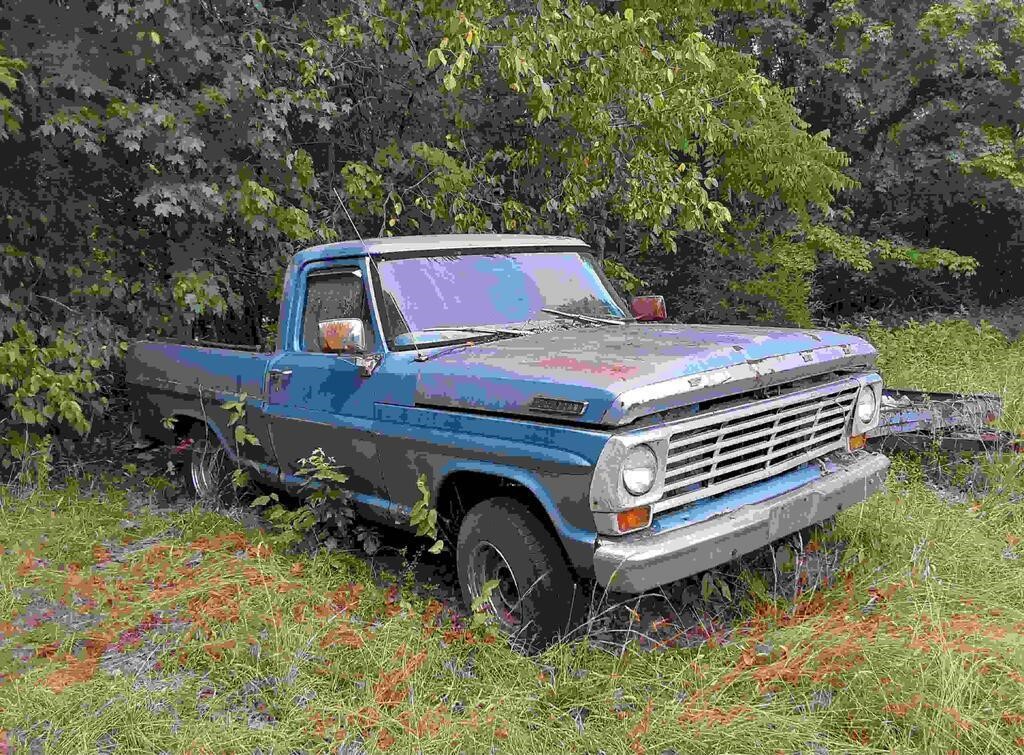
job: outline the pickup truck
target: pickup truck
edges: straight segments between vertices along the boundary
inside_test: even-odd
[[[823,330],[668,324],[662,297],[637,297],[627,304],[605,277],[602,266],[585,242],[568,237],[482,234],[382,238],[326,244],[295,254],[285,275],[276,347],[272,353],[151,341],[132,344],[127,357],[127,380],[142,434],[186,449],[184,481],[196,495],[216,494],[226,463],[244,465],[262,484],[288,491],[303,487],[300,460],[319,448],[345,466],[357,515],[407,529],[423,475],[454,554],[465,603],[480,597],[505,630],[544,640],[554,639],[577,619],[588,601],[579,586],[593,580],[613,592],[638,593],[702,572],[824,520],[865,499],[882,486],[890,460],[865,448],[868,433],[878,426],[883,388],[872,345],[855,336]],[[224,402],[245,394],[245,426],[259,441],[237,451]]]

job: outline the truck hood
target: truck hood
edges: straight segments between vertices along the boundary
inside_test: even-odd
[[[529,416],[592,424],[623,425],[645,415],[837,370],[869,369],[875,362],[875,348],[856,336],[829,331],[707,325],[629,324],[559,330],[469,346],[443,347],[420,363],[415,399],[418,405]]]

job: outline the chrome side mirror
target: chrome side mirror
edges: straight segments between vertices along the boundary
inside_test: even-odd
[[[356,318],[345,318],[318,322],[319,332],[319,345],[322,353],[345,354],[360,354],[365,352],[366,344],[366,335],[363,321]]]

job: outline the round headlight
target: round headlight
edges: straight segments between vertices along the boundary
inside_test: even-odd
[[[657,458],[650,446],[641,444],[630,450],[623,464],[622,471],[622,481],[627,490],[633,495],[638,496],[643,495],[650,491],[654,484],[657,470]]]
[[[876,400],[874,391],[870,388],[865,388],[860,391],[857,399],[856,412],[857,419],[862,423],[867,424],[873,419],[876,408]]]

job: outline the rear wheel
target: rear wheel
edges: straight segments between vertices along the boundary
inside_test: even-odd
[[[457,548],[457,568],[463,599],[468,607],[484,595],[483,610],[493,615],[500,629],[530,649],[539,649],[558,639],[582,613],[583,596],[557,541],[544,525],[517,500],[501,497],[483,501],[472,508],[461,523]],[[489,582],[494,586],[489,590],[485,589]]]
[[[219,505],[229,502],[233,489],[229,459],[219,439],[207,425],[203,424],[192,428],[186,441],[184,464],[182,470],[184,485],[189,494],[199,500],[212,505]]]

